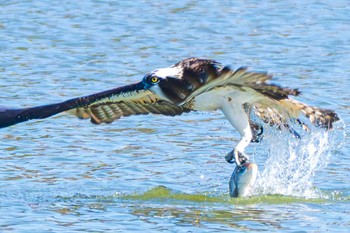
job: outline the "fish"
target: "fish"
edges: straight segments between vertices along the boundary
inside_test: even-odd
[[[252,196],[252,192],[254,188],[254,185],[256,181],[258,173],[258,168],[257,164],[248,162],[245,162],[245,163],[239,166],[237,165],[234,170],[231,176],[229,183],[229,189],[230,197],[235,197],[233,198],[242,197],[248,197]]]

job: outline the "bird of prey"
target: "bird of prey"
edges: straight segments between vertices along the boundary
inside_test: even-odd
[[[140,82],[85,96],[71,99],[60,103],[50,104],[41,106],[18,109],[0,108],[0,127],[6,127],[29,120],[46,118],[62,112],[68,111],[83,119],[90,118],[92,123],[96,124],[105,123],[110,123],[124,116],[152,113],[173,116],[192,111],[212,111],[220,109],[231,124],[240,134],[241,138],[236,147],[225,157],[228,162],[236,162],[238,166],[249,158],[245,153],[246,147],[262,133],[262,128],[250,119],[251,114],[261,118],[263,122],[280,127],[287,126],[289,121],[298,121],[304,128],[308,126],[299,120],[299,115],[303,114],[315,125],[327,129],[331,129],[333,123],[339,119],[334,111],[311,106],[290,98],[288,96],[297,96],[301,93],[296,89],[292,89],[269,83],[272,76],[267,73],[250,71],[246,68],[240,68],[236,70],[212,60],[196,58],[187,58],[167,68],[158,69],[146,74]]]

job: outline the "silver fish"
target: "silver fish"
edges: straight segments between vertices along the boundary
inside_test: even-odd
[[[255,163],[251,163],[247,162],[240,166],[236,166],[236,167],[233,172],[229,182],[229,188],[230,196],[233,197],[246,197],[251,196],[252,191],[257,177],[258,171],[258,167]]]

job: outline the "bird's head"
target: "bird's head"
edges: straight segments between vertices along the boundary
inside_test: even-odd
[[[173,103],[177,103],[181,101],[176,95],[175,90],[173,90],[174,88],[179,89],[176,87],[180,85],[180,81],[179,77],[181,73],[181,70],[177,67],[171,67],[169,68],[164,68],[155,70],[145,75],[141,83],[144,89],[148,90],[157,95],[164,100],[166,100]],[[168,88],[171,87],[173,88]]]

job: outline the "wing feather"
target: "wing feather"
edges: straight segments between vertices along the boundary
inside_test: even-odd
[[[143,89],[142,83],[140,82],[94,94],[82,97],[72,99],[59,103],[20,109],[14,109],[4,108],[0,109],[0,128],[5,127],[29,120],[46,118],[65,111],[73,114],[80,118],[85,119],[90,118],[92,123],[98,124],[103,123],[110,123],[124,116],[153,113],[173,116],[183,114],[181,113],[191,111],[190,109],[176,105],[160,99],[159,97],[148,90]]]
[[[274,84],[267,83],[273,76],[264,72],[260,72],[248,71],[247,68],[242,67],[234,71],[228,67],[224,67],[218,71],[217,69],[217,73],[212,73],[210,78],[208,78],[206,82],[186,96],[180,104],[183,104],[192,100],[197,96],[205,92],[224,87],[229,86],[239,91],[251,93],[253,95],[257,95],[257,97],[269,97],[276,100],[288,98],[288,95],[298,96],[301,93],[296,89],[291,89],[286,87],[282,87]]]
[[[332,123],[340,119],[334,111],[325,109],[317,108],[289,98],[289,96],[298,96],[301,92],[297,89],[293,89],[269,83],[273,76],[265,72],[259,72],[249,71],[244,67],[234,70],[227,67],[221,67],[220,64],[214,61],[193,58],[189,58],[177,64],[184,66],[184,71],[181,77],[177,78],[178,86],[174,78],[170,83],[173,85],[164,85],[171,94],[170,98],[180,102],[180,106],[195,101],[196,96],[212,90],[219,90],[224,87],[229,87],[240,92],[247,93],[241,97],[246,98],[247,104],[253,105],[256,114],[266,122],[268,121],[273,124],[283,125],[287,123],[289,119],[294,119],[298,120],[299,115],[303,114],[315,125],[328,129],[332,128]]]
[[[84,117],[82,118],[91,118],[91,122],[96,124],[105,123],[110,123],[122,117],[125,117],[133,115],[151,114],[159,114],[171,116],[179,115],[185,112],[191,111],[190,109],[183,107],[175,105],[167,101],[161,100],[154,101],[156,97],[154,96],[147,99],[152,101],[142,100],[141,102],[136,100],[138,99],[120,101],[116,102],[106,102],[95,104],[88,105],[83,108],[75,108],[69,112],[81,118],[82,114]]]
[[[297,90],[269,83],[273,75],[262,72],[257,72],[249,71],[243,67],[236,70],[233,70],[228,67],[222,67],[220,63],[208,59],[188,58],[174,65],[173,67],[182,68],[177,70],[183,71],[178,74],[162,79],[159,83],[159,87],[164,95],[161,97],[148,90],[145,90],[142,82],[136,83],[94,94],[68,100],[60,103],[28,108],[18,109],[12,109],[4,108],[0,109],[0,128],[5,127],[32,119],[43,119],[62,112],[68,111],[83,119],[90,118],[92,122],[97,124],[104,123],[110,123],[122,117],[141,114],[160,114],[173,116],[191,111],[192,104],[195,100],[195,97],[205,92],[225,87],[229,87],[242,93],[243,102],[247,97],[246,103],[251,105],[256,109],[255,112],[263,118],[268,117],[278,119],[279,122],[284,122],[291,118],[297,118],[300,114],[304,114],[313,124],[327,128],[331,128],[333,122],[339,119],[335,112],[330,110],[313,107],[289,98],[289,96],[296,96],[301,93]]]

